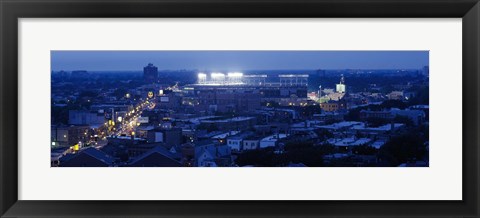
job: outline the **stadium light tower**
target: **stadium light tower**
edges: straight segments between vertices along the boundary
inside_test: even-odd
[[[212,74],[211,72],[211,76],[212,80],[216,83],[220,83],[221,84],[225,82],[225,74],[217,72],[213,72]]]
[[[230,84],[234,84],[241,83],[242,81],[243,73],[239,72],[231,72],[227,74],[228,80],[228,81]]]
[[[207,75],[204,73],[198,73],[198,83],[200,84],[204,84],[206,83]]]

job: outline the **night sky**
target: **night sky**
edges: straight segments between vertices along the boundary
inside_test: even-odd
[[[140,71],[149,63],[153,63],[160,70],[178,70],[227,71],[262,70],[295,70],[318,69],[418,69],[429,65],[429,51],[423,51],[51,51],[51,69],[55,71],[63,70],[67,71],[76,70],[103,71]]]

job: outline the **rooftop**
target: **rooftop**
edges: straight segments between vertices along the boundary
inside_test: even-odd
[[[285,134],[275,134],[270,136],[269,136],[262,139],[261,141],[269,141],[274,142],[278,140],[279,139],[285,138],[289,135]]]
[[[347,138],[340,139],[334,138],[328,139],[327,142],[333,145],[338,146],[357,146],[364,145],[372,141],[372,139],[366,138],[359,138],[357,139],[353,137],[349,137]]]
[[[213,136],[212,139],[225,139],[227,137],[235,135],[241,132],[239,131],[231,131],[217,135]]]
[[[254,117],[235,117],[231,118],[222,119],[214,120],[209,120],[207,119],[201,120],[201,123],[220,123],[235,122],[244,121],[254,119]]]
[[[343,122],[334,123],[330,125],[326,125],[318,126],[325,129],[338,129],[342,128],[355,126],[358,125],[363,125],[363,123],[362,122],[354,121],[341,121]]]

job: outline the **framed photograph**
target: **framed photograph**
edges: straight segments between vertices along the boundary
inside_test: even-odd
[[[92,1],[88,0],[38,1],[1,1],[0,146],[1,217],[228,217],[366,216],[404,217],[479,217],[479,159],[478,138],[480,6],[477,0],[454,1],[432,0],[397,1],[393,0],[366,1],[328,0],[297,1],[285,0],[263,1],[163,1]]]

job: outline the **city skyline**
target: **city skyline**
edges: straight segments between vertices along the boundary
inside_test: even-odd
[[[153,63],[161,70],[183,70],[218,71],[241,71],[264,70],[304,70],[323,69],[327,70],[346,69],[380,70],[385,69],[420,69],[425,66],[429,66],[429,51],[423,51],[51,51],[51,71],[72,71],[77,70],[100,71],[139,71],[148,63]]]
[[[51,71],[51,84],[50,163],[52,167],[429,167],[429,71],[427,51],[341,51],[178,51],[120,52],[106,51],[90,52],[72,51],[52,52],[52,67],[65,65],[77,70]],[[317,67],[325,61],[350,69],[327,70],[328,66]],[[381,66],[392,68],[411,67],[416,69],[399,69],[369,70],[352,68],[377,68]],[[110,74],[92,70],[96,65],[110,69]],[[183,66],[184,71],[161,71],[175,66]],[[313,68],[315,64],[314,70],[284,70],[291,67]],[[203,66],[208,69],[188,70],[188,66]],[[251,71],[246,68],[261,68],[262,66],[270,70]],[[123,73],[132,66],[137,73]]]

